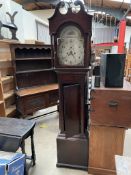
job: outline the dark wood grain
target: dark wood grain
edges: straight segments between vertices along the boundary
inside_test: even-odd
[[[89,163],[88,172],[89,174],[102,175],[116,175],[115,160],[115,155],[123,155],[123,151],[125,134],[125,128],[110,127],[102,126],[97,126],[91,125],[90,130],[89,152]]]

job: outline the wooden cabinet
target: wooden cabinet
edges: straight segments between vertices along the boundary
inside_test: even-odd
[[[16,44],[18,45],[13,45],[11,46],[12,52],[12,56],[14,59],[15,76],[16,80],[16,87],[17,103],[17,107],[18,111],[22,113],[24,115],[35,112],[36,111],[43,108],[52,106],[56,104],[57,104],[58,98],[58,92],[57,77],[55,71],[54,73],[53,64],[53,60],[51,57],[51,46],[49,45],[42,45],[22,44]],[[52,98],[49,97],[52,96]]]

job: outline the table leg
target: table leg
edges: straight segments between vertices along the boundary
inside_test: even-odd
[[[25,148],[25,141],[23,139],[21,146],[21,150],[23,154],[25,154],[26,157]],[[25,164],[24,175],[28,175],[28,173],[26,163],[26,158],[25,160]]]
[[[31,135],[31,146],[32,156],[33,166],[34,166],[36,162],[35,163],[36,159],[35,151],[34,142],[34,130],[32,130]]]
[[[25,152],[25,141],[23,140],[21,145],[21,149],[23,154],[27,154]]]

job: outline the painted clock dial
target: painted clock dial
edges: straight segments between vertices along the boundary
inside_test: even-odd
[[[75,66],[83,66],[84,64],[84,39],[81,32],[77,27],[73,25],[68,25],[70,26],[66,26],[60,33],[59,37],[57,41],[57,54],[59,59],[59,63],[60,65]]]

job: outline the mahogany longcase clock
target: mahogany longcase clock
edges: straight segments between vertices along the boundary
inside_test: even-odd
[[[51,38],[53,54],[54,58],[54,66],[57,73],[59,86],[59,120],[60,132],[57,138],[57,166],[72,167],[82,169],[87,169],[88,159],[88,143],[87,120],[88,115],[86,112],[86,100],[87,78],[88,68],[90,63],[91,53],[91,45],[92,17],[85,12],[84,5],[79,1],[75,1],[74,3],[70,3],[60,2],[57,6],[54,14],[49,20],[49,26]]]

